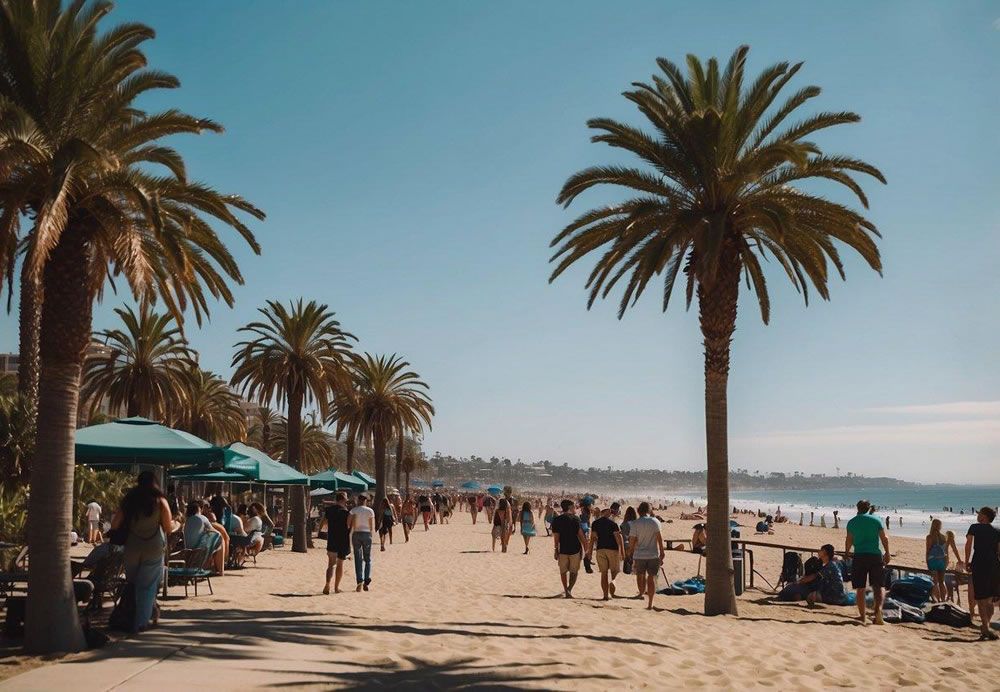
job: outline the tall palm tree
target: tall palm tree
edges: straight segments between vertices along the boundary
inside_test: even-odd
[[[352,418],[348,434],[354,435],[355,439],[372,439],[374,448],[376,490],[375,507],[386,496],[386,445],[394,434],[403,435],[401,425],[410,430],[422,430],[425,425],[430,428],[434,409],[428,394],[428,386],[420,380],[418,374],[409,370],[410,364],[396,356],[374,356],[366,354],[354,358],[353,372],[359,400],[357,415]]]
[[[353,377],[349,381],[332,392],[330,407],[327,418],[327,423],[335,427],[335,437],[345,442],[346,472],[351,474],[354,470],[355,451],[357,439],[352,424],[359,412],[359,394]]]
[[[663,310],[667,307],[677,275],[685,275],[687,305],[697,296],[705,354],[705,400],[710,544],[723,547],[729,543],[728,513],[727,384],[741,275],[755,294],[765,324],[771,309],[760,260],[772,257],[806,299],[810,283],[827,300],[830,262],[843,279],[844,271],[835,240],[857,251],[874,270],[882,272],[874,224],[854,210],[801,189],[796,183],[826,180],[845,186],[867,209],[868,199],[851,174],[864,174],[885,182],[879,170],[860,160],[838,155],[826,155],[808,137],[826,128],[860,120],[853,112],[826,112],[810,115],[788,126],[786,121],[821,90],[813,85],[796,91],[776,109],[771,106],[802,64],[780,63],[768,68],[746,89],[742,80],[748,47],[740,47],[721,73],[714,57],[705,66],[694,56],[687,57],[687,77],[670,60],[657,59],[662,74],[653,77],[652,84],[638,83],[624,94],[655,129],[653,134],[608,118],[591,119],[587,125],[598,132],[592,139],[636,155],[641,166],[597,165],[569,177],[556,200],[567,207],[581,193],[598,185],[615,185],[639,195],[583,213],[553,239],[555,268],[550,281],[591,252],[601,252],[588,279],[589,308],[598,297],[604,298],[627,275],[618,318],[636,302],[653,276],[663,276]],[[736,613],[730,551],[713,549],[708,555],[705,614]]]
[[[99,33],[99,24],[112,8],[109,2],[74,2],[63,11],[58,0],[0,0],[0,172],[0,281],[11,278],[20,216],[29,216],[34,224],[26,239],[24,269],[40,287],[41,315],[39,330],[40,377],[37,413],[38,440],[31,470],[28,537],[32,566],[28,587],[25,649],[35,653],[78,650],[85,645],[73,595],[65,530],[73,521],[74,436],[83,362],[91,336],[92,308],[110,275],[122,280],[138,300],[158,297],[177,318],[190,305],[200,321],[210,295],[232,303],[229,281],[243,282],[233,258],[205,216],[236,229],[256,253],[259,249],[250,231],[235,214],[241,211],[262,219],[264,214],[237,196],[224,195],[188,179],[182,156],[157,140],[173,134],[222,130],[217,124],[173,110],[150,114],[134,107],[135,98],[152,90],[178,86],[174,76],[148,69],[140,45],[154,35],[150,28],[133,22]]]
[[[170,418],[180,402],[187,373],[195,367],[194,354],[188,346],[171,313],[155,313],[148,302],[142,302],[138,314],[130,307],[114,309],[124,324],[124,329],[107,329],[95,334],[95,338],[105,343],[108,351],[93,355],[86,360],[83,372],[80,396],[82,401],[89,402],[89,416],[97,411],[103,399],[107,397],[112,411],[125,408],[129,417],[140,416],[162,420]]]
[[[174,426],[215,444],[222,445],[241,440],[246,436],[246,415],[241,405],[240,399],[229,387],[225,380],[210,372],[194,367],[189,369],[184,373],[179,403],[175,411]]]
[[[287,307],[275,301],[268,301],[266,307],[258,309],[264,319],[239,329],[250,335],[250,339],[237,344],[232,363],[234,370],[232,381],[249,398],[264,403],[275,401],[280,406],[286,406],[288,431],[284,462],[301,471],[301,448],[302,410],[304,405],[314,403],[324,419],[328,414],[330,393],[343,385],[347,377],[345,363],[350,353],[350,342],[355,337],[343,330],[327,305],[312,301],[305,303],[300,299]],[[306,553],[305,518],[305,499],[302,493],[292,493],[291,520],[296,529],[293,538],[293,551]]]

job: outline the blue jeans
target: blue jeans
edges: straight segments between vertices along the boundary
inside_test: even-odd
[[[126,580],[134,585],[136,601],[135,622],[135,631],[140,631],[146,628],[152,616],[153,610],[163,571],[163,558],[158,558],[154,560],[132,564],[126,564]]]
[[[370,532],[354,532],[352,535],[352,544],[354,556],[357,583],[370,583],[371,579],[371,558],[372,536]],[[364,563],[364,568],[362,568],[362,560]]]

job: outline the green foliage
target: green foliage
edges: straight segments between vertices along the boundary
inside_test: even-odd
[[[30,461],[34,450],[35,432],[33,420],[27,401],[18,394],[0,397],[0,483],[9,488],[17,488],[27,483],[30,469]]]
[[[763,321],[769,321],[770,303],[760,260],[774,258],[797,290],[807,299],[810,285],[827,300],[829,263],[843,279],[843,266],[835,242],[853,248],[874,269],[881,272],[876,225],[852,209],[801,189],[798,184],[828,181],[848,189],[866,209],[869,202],[854,175],[865,175],[886,182],[877,168],[848,156],[824,154],[811,135],[838,125],[858,122],[860,117],[850,112],[819,112],[788,125],[801,106],[821,92],[813,85],[794,92],[779,107],[771,108],[802,64],[779,63],[766,69],[746,89],[743,80],[748,47],[736,50],[722,72],[714,57],[705,66],[693,54],[687,57],[687,75],[667,59],[657,60],[661,73],[652,77],[652,84],[637,83],[625,95],[653,128],[652,133],[608,118],[592,118],[587,125],[597,133],[591,139],[634,155],[640,166],[598,165],[576,173],[566,181],[556,201],[568,207],[581,193],[595,187],[615,186],[637,195],[621,202],[589,210],[568,225],[553,239],[555,267],[551,281],[583,257],[599,255],[586,283],[589,294],[588,307],[626,278],[618,316],[634,305],[653,277],[663,277],[662,307],[666,310],[677,276],[685,275],[687,305],[691,304],[697,285],[709,286],[741,271],[757,297]]]
[[[85,505],[92,500],[97,502],[105,512],[111,513],[119,507],[125,494],[135,483],[135,477],[132,473],[112,470],[97,470],[84,466],[76,466],[74,481],[74,504],[75,512],[74,517],[75,525],[82,528]]]
[[[11,487],[5,484],[0,486],[0,540],[20,545],[24,544],[26,539],[27,511],[27,491],[25,487]]]

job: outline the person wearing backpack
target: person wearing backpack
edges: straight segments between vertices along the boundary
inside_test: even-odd
[[[1000,531],[991,524],[996,517],[994,508],[983,506],[977,514],[977,523],[969,526],[965,549],[966,567],[972,576],[972,589],[980,614],[981,640],[998,640],[1000,636],[989,628],[994,609],[993,599],[1000,596]]]
[[[884,567],[890,563],[889,543],[881,520],[869,512],[873,509],[867,500],[860,500],[857,504],[858,514],[848,522],[845,549],[845,553],[851,553],[853,546],[852,584],[856,594],[856,601],[859,613],[859,621],[863,626],[866,622],[866,613],[865,592],[867,584],[872,587],[874,602],[874,625],[884,625],[882,610],[884,575]],[[884,547],[884,554],[880,549],[879,542]]]

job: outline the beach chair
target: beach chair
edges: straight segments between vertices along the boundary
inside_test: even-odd
[[[0,598],[5,598],[11,595],[17,582],[22,581],[20,578],[27,569],[28,549],[26,545],[20,548],[17,554],[8,564],[4,566],[4,571],[0,572]]]
[[[90,571],[86,578],[93,584],[93,592],[88,605],[88,610],[102,610],[105,593],[111,598],[113,605],[117,605],[124,585],[124,550],[113,550],[108,556],[100,560]]]
[[[198,595],[198,582],[205,581],[210,589],[210,594],[215,595],[211,583],[210,578],[213,572],[204,567],[208,557],[208,551],[204,548],[181,550],[182,560],[171,560],[171,564],[177,566],[169,566],[167,572],[169,582],[174,585],[183,585],[185,590],[185,597],[188,597],[188,587],[193,585],[195,597]]]

